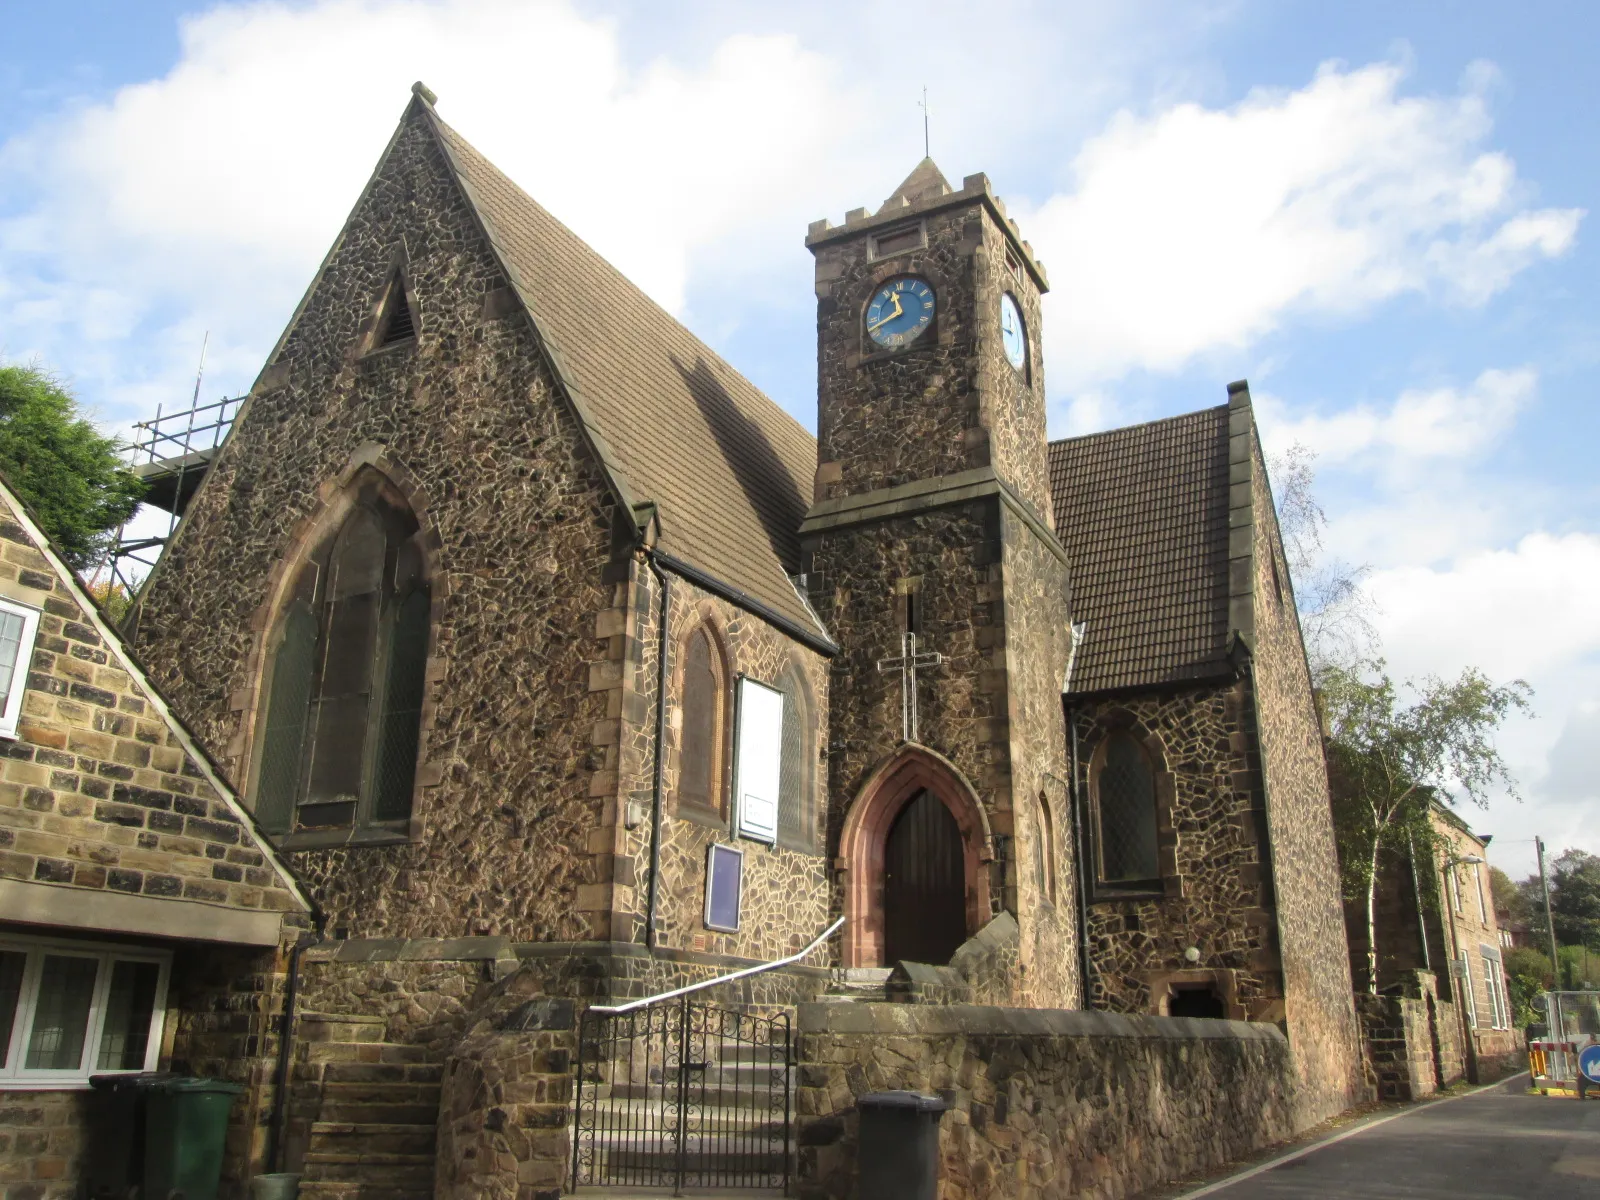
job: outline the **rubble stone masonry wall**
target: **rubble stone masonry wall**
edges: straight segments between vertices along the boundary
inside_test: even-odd
[[[974,193],[974,202],[906,217],[925,224],[925,245],[890,258],[870,258],[871,240],[864,234],[817,246],[819,377],[819,501],[990,466],[1050,525],[1052,518],[1044,453],[1045,417],[1039,294],[1028,274],[1008,272],[1006,236]],[[937,296],[934,324],[905,351],[883,351],[865,335],[864,313],[879,285],[909,273],[925,279]],[[1008,291],[1015,295],[1027,329],[1030,359],[1020,374],[1004,359],[999,332],[999,298]]]
[[[859,1132],[856,1100],[864,1093],[895,1089],[941,1094],[950,1106],[939,1127],[941,1200],[998,1200],[1002,1197],[1084,1195],[1113,1200],[1225,1164],[1295,1132],[1294,1071],[1282,1032],[1268,1024],[1084,1012],[901,1004],[808,1004],[798,1010],[798,1190],[803,1200],[842,1200],[855,1194]]]
[[[1359,1028],[1354,1009],[1339,874],[1321,732],[1265,465],[1252,422],[1248,429],[1254,535],[1254,705],[1272,844],[1273,872],[1288,1033],[1303,1084],[1300,1095],[1310,1120],[1320,1120],[1364,1099]]]
[[[1159,784],[1158,835],[1164,891],[1133,895],[1091,885],[1088,917],[1092,1007],[1125,1013],[1162,1013],[1167,980],[1186,972],[1195,983],[1207,972],[1240,1018],[1273,1022],[1283,1020],[1283,998],[1266,877],[1265,825],[1254,766],[1248,683],[1240,681],[1089,702],[1078,711],[1080,781],[1088,796],[1096,751],[1111,729],[1128,729],[1153,755],[1156,771],[1170,774],[1170,785]],[[1192,965],[1183,956],[1193,946],[1202,956]],[[1086,806],[1085,828],[1092,823],[1092,806]]]
[[[1065,729],[1060,698],[1070,647],[1070,632],[1066,614],[1069,590],[1068,567],[1055,550],[1009,507],[1002,506],[1004,546],[1003,581],[1005,668],[1013,806],[1013,848],[1008,867],[1021,936],[1017,1002],[1040,1007],[1076,1007],[1083,992],[1079,969],[1076,883],[1078,864],[1073,844]]]
[[[258,384],[140,602],[136,643],[176,708],[243,785],[247,784],[253,717],[261,704],[262,648],[283,586],[313,533],[336,512],[340,485],[365,464],[387,476],[411,501],[429,545],[433,612],[419,771],[410,835],[398,844],[300,850],[291,856],[329,913],[329,930],[357,938],[499,935],[527,941],[610,937],[608,906],[590,901],[595,889],[609,888],[609,857],[590,843],[613,796],[618,746],[601,738],[620,649],[596,633],[596,614],[624,606],[625,581],[606,583],[613,513],[606,484],[520,310],[503,301],[507,284],[427,126],[416,104]],[[404,265],[419,328],[417,339],[360,355],[396,261]]]
[[[827,661],[766,622],[678,576],[667,574],[667,713],[662,766],[661,874],[656,921],[657,946],[666,950],[754,961],[767,961],[800,949],[828,924],[826,862],[824,841],[828,686]],[[615,854],[614,884],[610,902],[614,938],[644,943],[651,855],[661,584],[644,563],[634,562],[629,593],[630,612],[600,618],[625,628],[616,722],[621,821],[604,832],[611,840],[600,849]],[[736,837],[732,745],[735,722],[735,683],[740,676],[787,690],[798,700],[801,716],[801,815],[795,835],[782,834],[776,846]],[[682,655],[690,637],[706,628],[724,657],[720,813],[687,810],[679,804],[683,706]],[[734,843],[744,852],[741,918],[738,932],[711,931],[703,924],[707,849],[713,843]]]

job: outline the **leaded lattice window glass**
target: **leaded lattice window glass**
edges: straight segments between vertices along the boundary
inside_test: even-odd
[[[296,578],[274,636],[255,786],[255,810],[265,829],[276,833],[385,824],[395,828],[409,819],[419,747],[431,608],[415,517],[389,485],[373,475],[359,484],[350,512],[333,533],[309,555]]]
[[[1160,877],[1154,778],[1148,755],[1128,733],[1119,732],[1111,734],[1097,778],[1100,878],[1105,883],[1150,882]]]

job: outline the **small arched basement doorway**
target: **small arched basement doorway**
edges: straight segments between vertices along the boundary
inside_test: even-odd
[[[885,840],[882,908],[884,921],[884,962],[908,961],[944,965],[967,938],[966,883],[961,829],[946,805],[928,790],[921,790],[898,812]]]

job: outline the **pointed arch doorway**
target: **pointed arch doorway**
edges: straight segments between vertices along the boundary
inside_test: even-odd
[[[994,855],[987,819],[972,789],[948,760],[922,746],[905,746],[869,778],[847,816],[841,838],[840,853],[845,865],[845,965],[857,967],[885,966],[900,961],[946,964],[955,950],[990,919],[988,864]]]

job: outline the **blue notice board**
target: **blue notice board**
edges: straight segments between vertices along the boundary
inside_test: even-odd
[[[713,844],[708,849],[704,924],[710,929],[727,932],[737,932],[739,928],[741,899],[743,851],[737,846]]]

